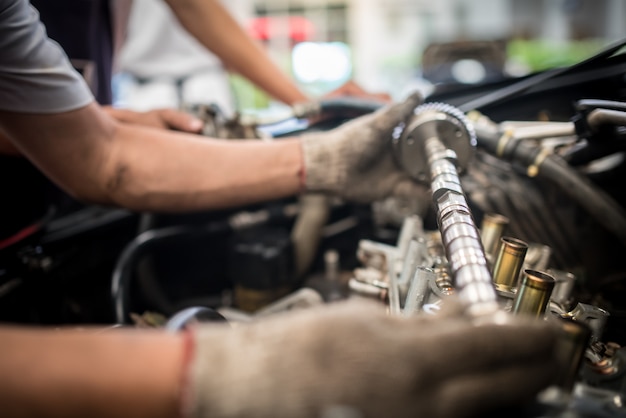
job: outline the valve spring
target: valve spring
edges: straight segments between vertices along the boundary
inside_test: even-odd
[[[454,286],[448,270],[447,266],[443,265],[438,265],[440,266],[436,266],[434,270],[436,275],[435,283],[440,290],[441,290],[444,295],[449,295],[454,293]]]

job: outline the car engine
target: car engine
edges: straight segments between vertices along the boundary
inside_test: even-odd
[[[80,205],[46,221],[34,234],[0,249],[0,320],[20,323],[154,327],[176,330],[197,321],[257,321],[276,312],[301,309],[348,298],[370,298],[386,305],[390,315],[436,315],[443,300],[454,295],[468,306],[468,315],[490,315],[502,311],[558,321],[563,329],[558,382],[517,415],[532,417],[626,417],[626,267],[621,258],[626,251],[626,54],[622,42],[575,66],[474,86],[454,85],[432,91],[406,124],[397,127],[389,144],[397,164],[429,191],[429,200],[391,198],[368,205],[347,203],[324,195],[309,195],[224,211],[181,215],[146,213]],[[329,100],[293,110],[293,118],[278,123],[241,117],[226,119],[215,106],[189,109],[206,120],[205,135],[270,140],[335,127],[352,118],[374,111],[380,104],[350,98]],[[314,124],[302,123],[303,116],[321,115]]]

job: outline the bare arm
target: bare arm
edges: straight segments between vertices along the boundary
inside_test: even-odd
[[[37,115],[0,111],[0,126],[23,153],[54,181],[77,198],[91,202],[118,205],[137,210],[170,211],[188,211],[228,207],[292,195],[300,190],[302,163],[301,148],[298,139],[287,139],[275,142],[249,141],[226,141],[118,123],[111,118],[94,103],[78,110],[59,114]]]
[[[184,27],[192,34],[208,49],[214,53],[230,68],[247,78],[259,87],[277,99],[289,105],[300,102],[307,101],[306,97],[286,74],[278,68],[259,44],[249,37],[218,0],[165,0]]]
[[[3,416],[48,418],[59,417],[70,418],[87,417],[172,418],[180,416],[180,386],[182,382],[184,362],[184,345],[182,337],[158,332],[113,330],[97,333],[92,330],[48,330],[0,327],[1,350],[0,367],[2,374],[0,381],[0,402]]]

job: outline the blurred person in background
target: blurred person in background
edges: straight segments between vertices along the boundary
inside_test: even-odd
[[[133,0],[127,27],[126,36],[117,61],[117,91],[116,102],[126,108],[143,111],[161,108],[179,108],[200,104],[215,104],[227,115],[232,115],[235,110],[235,100],[230,84],[227,72],[219,58],[200,43],[181,26],[174,13],[164,2],[151,0]],[[242,12],[243,6],[241,1],[223,2],[233,17]],[[304,96],[291,99],[305,99]]]
[[[253,72],[255,64],[249,61],[238,68],[230,65],[233,61],[232,56],[216,55],[211,52],[214,44],[198,41],[204,38],[201,34],[193,37],[177,19],[175,6],[168,7],[164,2],[149,0],[133,0],[125,38],[117,62],[117,69],[120,73],[119,95],[117,99],[122,106],[141,111],[164,107],[175,108],[188,107],[198,104],[215,104],[228,115],[232,115],[236,108],[234,95],[230,85],[227,68],[252,80],[256,78]],[[220,26],[213,26],[213,38],[220,43],[228,43],[232,37],[242,39],[233,45],[234,49],[240,51],[238,55],[254,57],[253,48],[245,38],[249,37],[252,45],[257,43],[247,35],[243,36],[238,26],[248,18],[247,6],[244,0],[221,2],[230,16],[220,10],[219,4],[214,4],[212,14],[222,17]],[[388,102],[392,99],[387,94],[371,94],[350,80],[324,97],[354,96]],[[294,88],[288,88],[289,92],[278,96],[271,93],[271,87],[264,84],[256,84],[263,90],[268,92],[285,104],[289,105],[308,100],[304,93],[297,93],[298,87],[294,84]]]
[[[100,104],[109,105],[113,102],[111,80],[118,61],[136,71],[141,67],[152,77],[157,77],[160,71],[164,78],[193,72],[199,68],[217,68],[215,58],[207,55],[209,50],[230,70],[237,72],[274,98],[291,106],[309,99],[273,61],[262,47],[249,36],[219,0],[165,0],[164,4],[154,5],[155,1],[141,2],[134,5],[131,0],[62,0],[51,2],[44,0],[33,0],[32,4],[37,8],[50,37],[58,42],[68,54],[74,66],[86,79]],[[114,116],[124,121],[142,123],[185,130],[189,130],[187,126],[180,126],[173,120],[173,126],[168,126],[167,114],[159,124],[155,118],[149,119],[135,112],[117,112]],[[117,55],[127,39],[129,43],[121,55]],[[217,94],[225,89],[222,84]],[[171,18],[172,14],[176,17],[177,23]],[[166,25],[175,24],[175,29]],[[166,4],[172,12],[165,10]],[[154,65],[158,67],[145,70]],[[138,76],[143,77],[140,69]]]

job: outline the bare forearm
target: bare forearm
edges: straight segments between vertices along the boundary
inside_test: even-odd
[[[136,417],[167,418],[179,416],[184,349],[181,337],[157,332],[111,330],[97,334],[90,330],[83,331],[0,328],[0,375],[0,403],[2,407],[2,416],[13,417],[67,417]]]
[[[0,120],[20,150],[54,181],[78,199],[100,204],[114,204],[136,210],[163,211],[191,211],[229,207],[292,195],[300,190],[300,176],[303,163],[299,140],[287,139],[275,142],[215,140],[188,134],[117,123],[93,103],[79,110],[55,115],[32,115],[0,112]]]
[[[175,133],[166,133],[126,126],[119,129],[119,136],[125,138],[117,142],[116,152],[115,185],[109,191],[118,205],[141,210],[188,211],[230,207],[293,195],[300,190],[300,178],[302,166],[300,145],[298,140],[283,140],[275,142],[251,141],[231,141],[210,139]]]
[[[307,98],[284,72],[280,70],[267,54],[239,25],[218,0],[167,0],[167,2],[185,28],[191,33],[208,49],[217,55],[226,65],[250,80],[259,87],[277,99],[289,105],[307,100]]]

